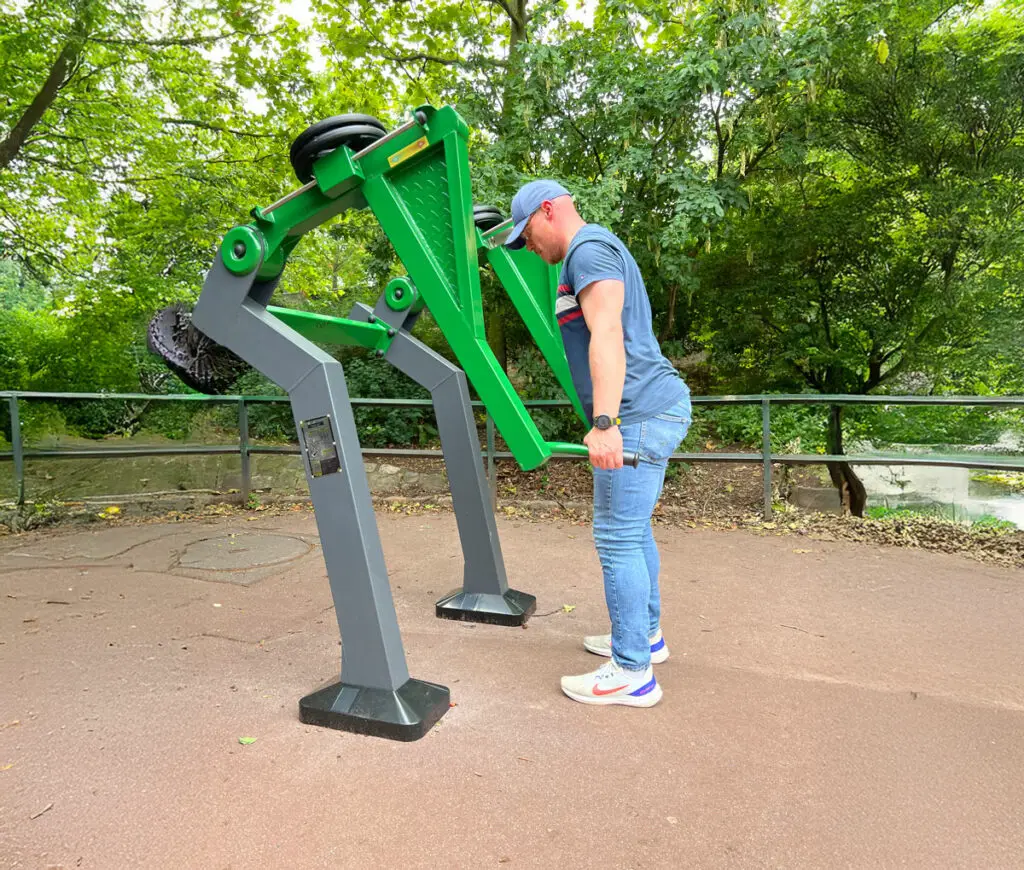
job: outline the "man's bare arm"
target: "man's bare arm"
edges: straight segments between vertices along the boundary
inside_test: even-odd
[[[591,335],[589,353],[589,361],[593,390],[593,411],[595,415],[618,416],[624,386],[626,362],[622,324],[622,312],[624,301],[624,283],[610,278],[591,283],[577,295]],[[583,440],[589,449],[591,463],[596,467],[606,469],[622,468],[623,462],[623,446],[621,433],[617,425],[603,431],[593,427]]]
[[[607,279],[591,283],[577,295],[591,335],[589,353],[590,372],[593,383],[593,406],[595,415],[606,414],[613,418],[618,415],[625,379],[625,353],[622,323],[622,313],[624,302],[624,285],[622,281]]]

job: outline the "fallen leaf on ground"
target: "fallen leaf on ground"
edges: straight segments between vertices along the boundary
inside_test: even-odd
[[[238,742],[242,745],[250,745],[256,742],[257,738],[255,737],[239,737]]]

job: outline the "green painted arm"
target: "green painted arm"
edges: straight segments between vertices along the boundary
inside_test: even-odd
[[[590,424],[573,383],[557,319],[556,310],[559,270],[557,266],[549,266],[540,257],[524,248],[512,252],[500,245],[488,246],[482,237],[478,237],[486,252],[487,258],[561,387],[571,401],[579,418],[589,428]]]

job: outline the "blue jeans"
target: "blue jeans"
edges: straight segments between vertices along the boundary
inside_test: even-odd
[[[659,554],[653,537],[651,517],[662,490],[668,459],[686,435],[691,419],[691,404],[688,394],[666,412],[638,423],[621,426],[623,449],[640,453],[640,463],[635,469],[628,466],[613,470],[594,468],[594,505],[593,536],[603,570],[605,595],[612,627],[612,650],[614,661],[627,670],[644,670],[650,665],[650,637],[660,626]]]

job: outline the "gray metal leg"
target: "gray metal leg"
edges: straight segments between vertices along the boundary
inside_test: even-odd
[[[253,298],[251,277],[235,277],[218,260],[207,280],[192,317],[196,327],[237,354],[288,392],[299,436],[342,642],[341,680],[300,700],[300,718],[307,723],[405,740],[420,738],[449,708],[448,688],[409,677],[347,388],[340,363],[269,314],[264,307],[269,294],[256,290],[260,298]]]
[[[387,361],[431,392],[464,558],[463,586],[440,599],[436,606],[436,615],[443,618],[521,626],[536,609],[535,596],[509,588],[493,511],[491,507],[465,372],[400,328],[385,356]],[[384,319],[364,305],[357,304],[349,316],[355,320],[367,320],[371,315]]]

